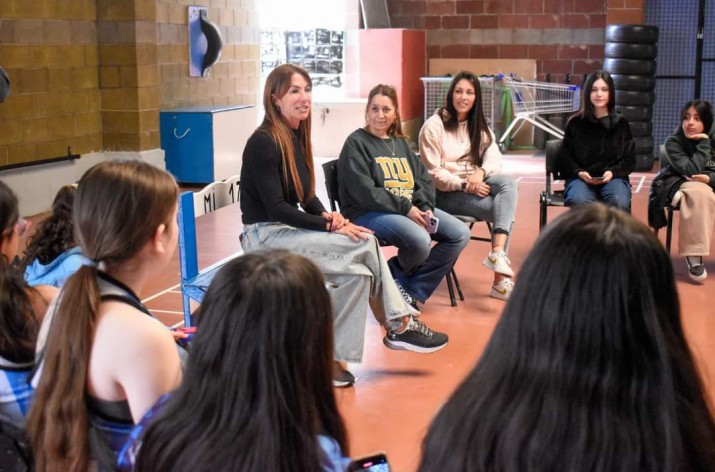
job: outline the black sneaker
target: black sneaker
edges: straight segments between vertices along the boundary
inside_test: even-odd
[[[432,331],[423,323],[417,319],[411,317],[409,322],[405,330],[399,333],[393,330],[389,330],[383,340],[383,342],[388,348],[398,350],[407,350],[420,353],[430,353],[441,349],[447,345],[448,341],[448,336],[443,333]]]
[[[704,280],[707,276],[707,272],[703,262],[702,256],[686,256],[686,261],[688,268],[688,273],[690,278],[696,281],[700,281]]]
[[[339,362],[335,361],[333,371],[333,386],[337,388],[345,388],[354,385],[356,380],[354,376],[347,370],[342,367]]]
[[[417,300],[405,290],[403,286],[396,280],[398,279],[393,279],[399,291],[406,303],[416,310],[418,312],[415,314],[420,314],[419,309],[417,304]]]

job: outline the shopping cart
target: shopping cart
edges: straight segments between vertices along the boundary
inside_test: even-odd
[[[480,86],[482,93],[482,102],[483,112],[490,128],[499,136],[499,132],[497,124],[500,122],[499,111],[499,107],[502,91],[501,80],[501,76],[484,76],[479,78]],[[425,88],[424,99],[424,117],[425,121],[435,113],[435,111],[445,105],[445,99],[453,77],[421,77]]]
[[[580,86],[564,84],[556,84],[545,82],[526,82],[516,78],[505,77],[502,82],[509,92],[514,114],[514,118],[499,140],[499,144],[503,146],[504,141],[520,131],[525,122],[529,122],[535,126],[559,138],[563,138],[564,131],[538,115],[557,113],[566,113],[577,111],[580,107]]]

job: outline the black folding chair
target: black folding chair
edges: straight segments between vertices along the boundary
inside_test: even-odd
[[[552,184],[556,181],[563,181],[564,179],[560,174],[556,164],[559,149],[561,144],[561,140],[550,140],[546,142],[545,157],[545,188],[539,195],[540,212],[539,223],[539,231],[541,231],[547,222],[547,214],[549,206],[561,207],[565,207],[564,194],[564,189],[556,190],[552,188]]]
[[[672,206],[669,200],[666,204],[665,210],[666,212],[666,238],[665,249],[669,255],[671,251],[672,237],[674,214],[675,211],[679,210],[679,206]],[[664,145],[660,145],[659,150],[659,161],[660,169],[663,169],[668,163]],[[656,236],[660,230],[657,227],[655,230]]]

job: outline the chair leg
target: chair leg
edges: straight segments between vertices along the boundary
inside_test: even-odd
[[[460,301],[464,301],[465,300],[461,287],[460,283],[455,270],[453,266],[450,270],[451,276],[458,293]]]
[[[546,202],[542,199],[540,202],[540,206],[539,227],[539,232],[541,232],[543,228],[546,224],[547,218],[547,206]]]
[[[183,306],[184,320],[184,327],[188,327],[192,326],[192,320],[190,308],[190,297],[182,291]]]
[[[448,290],[450,298],[451,306],[453,307],[457,306],[452,279],[452,273],[451,271],[447,273],[445,277],[447,282]]]
[[[671,250],[672,234],[673,214],[674,212],[672,207],[668,207],[667,212],[667,216],[666,239],[666,243],[665,248],[667,253],[670,254]]]

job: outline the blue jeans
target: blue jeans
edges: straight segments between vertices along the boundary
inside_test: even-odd
[[[574,206],[592,203],[599,200],[605,204],[625,211],[631,213],[631,186],[628,178],[614,178],[606,184],[600,185],[590,185],[577,177],[566,180],[564,199],[567,206]]]
[[[431,235],[415,222],[403,215],[377,212],[369,212],[353,219],[354,223],[369,228],[375,232],[375,236],[398,248],[398,256],[388,261],[392,275],[408,293],[422,303],[429,298],[456,261],[459,255],[470,239],[470,232],[467,226],[446,212],[435,208],[434,214],[439,220],[438,231]],[[437,244],[431,245],[433,239]]]
[[[447,192],[437,191],[437,205],[443,210],[451,214],[471,216],[494,224],[494,229],[509,235],[514,222],[518,196],[518,189],[516,181],[511,176],[501,175],[494,175],[486,178],[485,182],[491,187],[490,195],[483,197],[461,191],[453,191]]]

